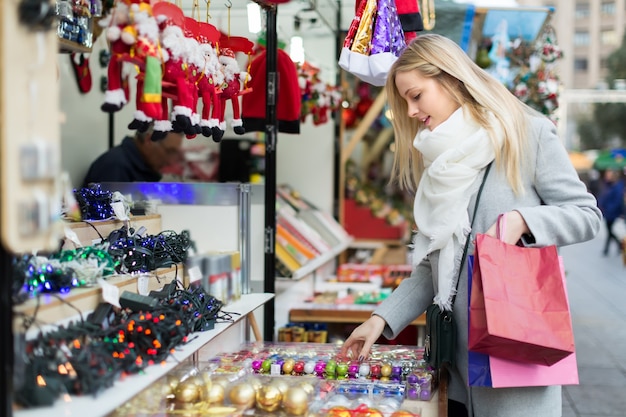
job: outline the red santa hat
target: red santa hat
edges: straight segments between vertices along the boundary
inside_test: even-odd
[[[395,0],[397,11],[407,43],[416,37],[416,32],[424,30],[423,23],[418,4],[418,0]]]
[[[279,131],[285,133],[300,134],[301,96],[296,65],[285,51],[277,49],[277,63],[278,83],[276,109]],[[242,115],[243,125],[246,132],[265,130],[266,121],[266,52],[264,49],[252,62],[250,66],[251,80],[249,86],[253,90],[249,93],[242,96]]]

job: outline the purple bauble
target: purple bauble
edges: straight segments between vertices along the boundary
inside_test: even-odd
[[[259,372],[262,366],[262,361],[260,360],[254,360],[253,362],[252,360],[252,365],[251,365],[254,372],[257,373]]]

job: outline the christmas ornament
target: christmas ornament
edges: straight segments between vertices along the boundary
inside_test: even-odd
[[[419,7],[418,0],[395,0],[395,4],[404,35],[405,41],[408,43],[417,36],[416,32],[424,30],[423,22]]]
[[[343,406],[335,406],[328,409],[327,414],[326,412],[327,417],[352,417],[352,413],[351,412],[347,407]]]
[[[300,134],[300,120],[302,104],[301,93],[301,87],[299,83],[297,66],[285,51],[279,48],[276,52],[276,70],[278,74],[278,79],[276,107],[276,117],[278,121],[278,130],[283,133]],[[266,77],[267,51],[264,49],[254,58],[250,66],[250,80],[249,85],[253,92],[242,97],[242,113],[243,125],[246,132],[265,131],[266,123]]]
[[[414,417],[417,416],[413,413],[409,411],[403,410],[398,410],[394,412],[393,412],[390,417]]]
[[[89,57],[87,54],[79,53],[70,53],[69,56],[74,76],[80,91],[83,94],[87,93],[91,90],[92,84],[92,79],[90,70],[89,65]]]
[[[284,394],[282,404],[283,408],[290,414],[296,416],[300,416],[305,414],[308,409],[308,404],[309,398],[305,390],[300,387],[290,387]]]
[[[223,385],[214,382],[210,388],[209,387],[207,399],[208,403],[212,405],[216,404],[219,405],[223,404],[225,397],[225,389]]]
[[[286,393],[289,388],[289,384],[287,382],[284,378],[273,378],[271,382],[271,385],[275,386],[283,395]]]
[[[228,397],[231,403],[236,406],[244,408],[250,408],[254,406],[256,397],[256,393],[253,387],[248,383],[244,382],[242,383],[238,383],[231,387],[229,392]]]
[[[402,52],[406,46],[404,35],[397,12],[395,0],[378,0],[375,24],[371,41],[371,47],[369,60],[369,65],[372,78],[378,82],[375,85],[383,86],[385,82],[387,75],[391,66]]]
[[[273,385],[268,385],[259,388],[256,393],[256,406],[260,409],[267,412],[272,412],[276,411],[281,404],[282,397],[282,393],[277,386]]]
[[[297,385],[297,386],[303,389],[309,396],[313,396],[315,393],[315,388],[313,384],[309,382],[305,381],[301,382]]]
[[[196,378],[190,378],[186,380],[179,383],[176,388],[174,394],[174,401],[179,404],[192,404],[204,400],[204,383],[200,380]]]

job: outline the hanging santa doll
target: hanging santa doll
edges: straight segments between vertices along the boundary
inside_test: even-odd
[[[103,111],[111,113],[119,111],[128,101],[129,95],[127,78],[122,75],[123,62],[130,62],[138,66],[141,71],[140,77],[143,83],[137,91],[138,115],[140,119],[149,119],[158,115],[159,111],[161,94],[160,83],[154,82],[161,77],[160,57],[158,51],[158,26],[152,14],[152,8],[148,2],[140,1],[118,1],[110,16],[101,21],[100,25],[106,28],[106,36],[110,43],[111,55],[107,70],[108,82],[104,102],[101,107]],[[146,86],[144,79],[148,82]]]
[[[198,92],[202,101],[202,111],[200,120],[201,132],[204,137],[213,137],[214,142],[219,142],[223,135],[223,131],[219,126],[221,118],[221,110],[220,91],[216,79],[217,74],[221,72],[221,66],[216,52],[212,45],[208,43],[201,43],[200,47],[204,54],[205,62],[202,72],[202,76],[197,83]]]
[[[227,101],[231,102],[233,114],[233,118],[230,124],[236,134],[240,135],[245,133],[241,117],[239,99],[243,87],[246,82],[250,80],[249,74],[243,71],[241,71],[233,50],[229,48],[220,48],[219,61],[222,65],[221,70],[224,78],[221,87],[220,101],[221,105],[219,129],[222,131],[222,136],[226,126],[224,119],[224,114]]]
[[[189,135],[197,134],[192,119],[194,104],[194,97],[196,89],[195,78],[191,72],[194,67],[188,63],[190,53],[189,44],[185,38],[182,28],[171,23],[163,29],[161,35],[163,50],[163,79],[164,91],[172,100],[173,107],[170,113],[166,99],[163,100],[160,116],[155,121],[152,139],[156,140],[164,138],[170,130],[184,132]]]

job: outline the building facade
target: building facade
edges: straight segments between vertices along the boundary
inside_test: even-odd
[[[606,88],[605,78],[607,74],[606,59],[614,50],[620,47],[624,35],[626,20],[626,0],[518,0],[519,6],[547,6],[556,9],[550,22],[556,31],[558,44],[564,50],[564,58],[560,61],[558,70],[564,87],[568,89],[601,89]]]

